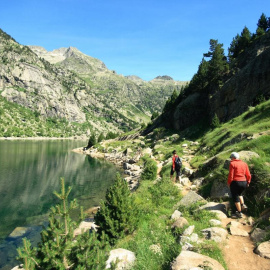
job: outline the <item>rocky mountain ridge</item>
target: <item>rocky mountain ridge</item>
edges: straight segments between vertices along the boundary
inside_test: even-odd
[[[166,100],[174,90],[180,91],[181,86],[187,82],[175,82],[171,80],[169,84],[162,82],[145,82],[138,79],[129,79],[121,75],[117,75],[114,71],[108,70],[102,61],[86,55],[72,47],[59,49],[49,53],[43,47],[30,47],[21,45],[0,29],[0,92],[2,97],[9,101],[30,109],[45,118],[65,119],[68,123],[72,122],[82,126],[83,130],[103,132],[113,131],[118,132],[122,130],[127,131],[148,122],[152,113],[156,111],[161,111]]]

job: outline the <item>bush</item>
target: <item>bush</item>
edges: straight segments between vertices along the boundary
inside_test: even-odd
[[[145,160],[145,162],[143,171],[141,175],[141,179],[144,180],[155,180],[157,176],[157,166],[155,161],[149,158]]]
[[[130,192],[127,182],[123,179],[122,179],[118,173],[114,184],[107,192],[105,197],[106,201],[101,201],[101,206],[95,217],[96,224],[100,226],[98,231],[104,231],[109,241],[114,244],[117,239],[121,238],[135,230],[138,220],[138,211],[134,201],[133,197]]]

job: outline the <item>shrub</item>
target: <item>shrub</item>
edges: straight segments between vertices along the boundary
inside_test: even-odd
[[[130,192],[127,182],[123,179],[117,174],[116,180],[113,186],[108,189],[105,199],[107,200],[101,202],[101,206],[95,217],[96,224],[100,226],[98,231],[104,231],[107,236],[109,241],[113,244],[118,239],[134,231],[136,227],[138,220],[138,211],[136,206],[134,203],[134,199]]]
[[[145,160],[145,162],[143,171],[141,175],[141,179],[144,180],[155,180],[157,176],[157,166],[155,161],[149,158]]]

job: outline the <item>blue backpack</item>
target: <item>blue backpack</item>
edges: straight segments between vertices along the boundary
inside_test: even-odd
[[[176,170],[180,170],[182,166],[182,162],[181,158],[177,156],[175,159],[175,168]]]

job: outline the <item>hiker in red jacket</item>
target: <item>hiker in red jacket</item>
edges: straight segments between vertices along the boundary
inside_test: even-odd
[[[172,153],[173,153],[172,160],[172,165],[170,174],[170,178],[173,179],[174,184],[176,180],[180,180],[179,181],[181,184],[180,172],[182,165],[182,160],[181,158],[177,156],[176,151],[175,149]],[[176,178],[173,178],[174,172],[176,172]]]
[[[234,215],[238,218],[242,218],[242,211],[246,210],[248,208],[247,207],[244,203],[244,199],[242,195],[243,191],[249,186],[251,179],[251,175],[247,164],[239,159],[239,154],[235,152],[233,152],[230,156],[231,160],[229,170],[228,181],[227,183],[230,188],[231,194],[237,210]]]

